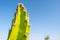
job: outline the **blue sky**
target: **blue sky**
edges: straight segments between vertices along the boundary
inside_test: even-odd
[[[60,30],[59,32],[60,28],[60,0],[0,0],[0,40],[7,40],[9,29],[11,28],[11,24],[13,17],[14,19],[14,14],[16,10],[17,6],[18,3],[22,2],[25,6],[30,17],[30,21],[31,27],[30,36],[29,40],[44,40],[44,36],[45,38],[48,34],[50,36],[50,40],[60,40],[59,36],[60,38]]]

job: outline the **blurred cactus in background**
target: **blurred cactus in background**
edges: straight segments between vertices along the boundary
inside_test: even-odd
[[[46,39],[44,40],[49,40],[49,36],[48,36],[44,38]]]
[[[19,3],[16,10],[13,21],[12,20],[12,25],[10,30],[9,31],[8,39],[6,40],[28,40],[30,30],[29,17],[26,11],[26,9],[22,3]]]

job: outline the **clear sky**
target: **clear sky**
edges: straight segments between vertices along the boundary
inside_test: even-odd
[[[60,38],[60,30],[59,32],[60,28],[60,0],[0,0],[0,40],[7,40],[9,30],[11,27],[12,19],[14,18],[14,14],[16,10],[17,6],[18,3],[22,2],[25,6],[30,17],[30,21],[31,27],[30,36],[29,40],[44,40],[44,37],[48,35],[50,36],[50,40],[60,40],[59,36]]]

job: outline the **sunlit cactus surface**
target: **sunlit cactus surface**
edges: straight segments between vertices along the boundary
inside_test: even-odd
[[[6,40],[28,40],[29,36],[30,28],[29,20],[29,16],[26,11],[26,9],[22,3],[19,3],[16,10],[14,17],[14,19],[12,21],[12,25],[10,30],[9,31],[8,39]]]

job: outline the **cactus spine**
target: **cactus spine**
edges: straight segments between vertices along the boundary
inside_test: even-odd
[[[8,40],[28,40],[28,37],[30,30],[29,17],[26,11],[26,8],[22,5],[24,4],[19,3],[16,10],[13,21],[12,20],[12,25],[10,30],[9,31]]]

